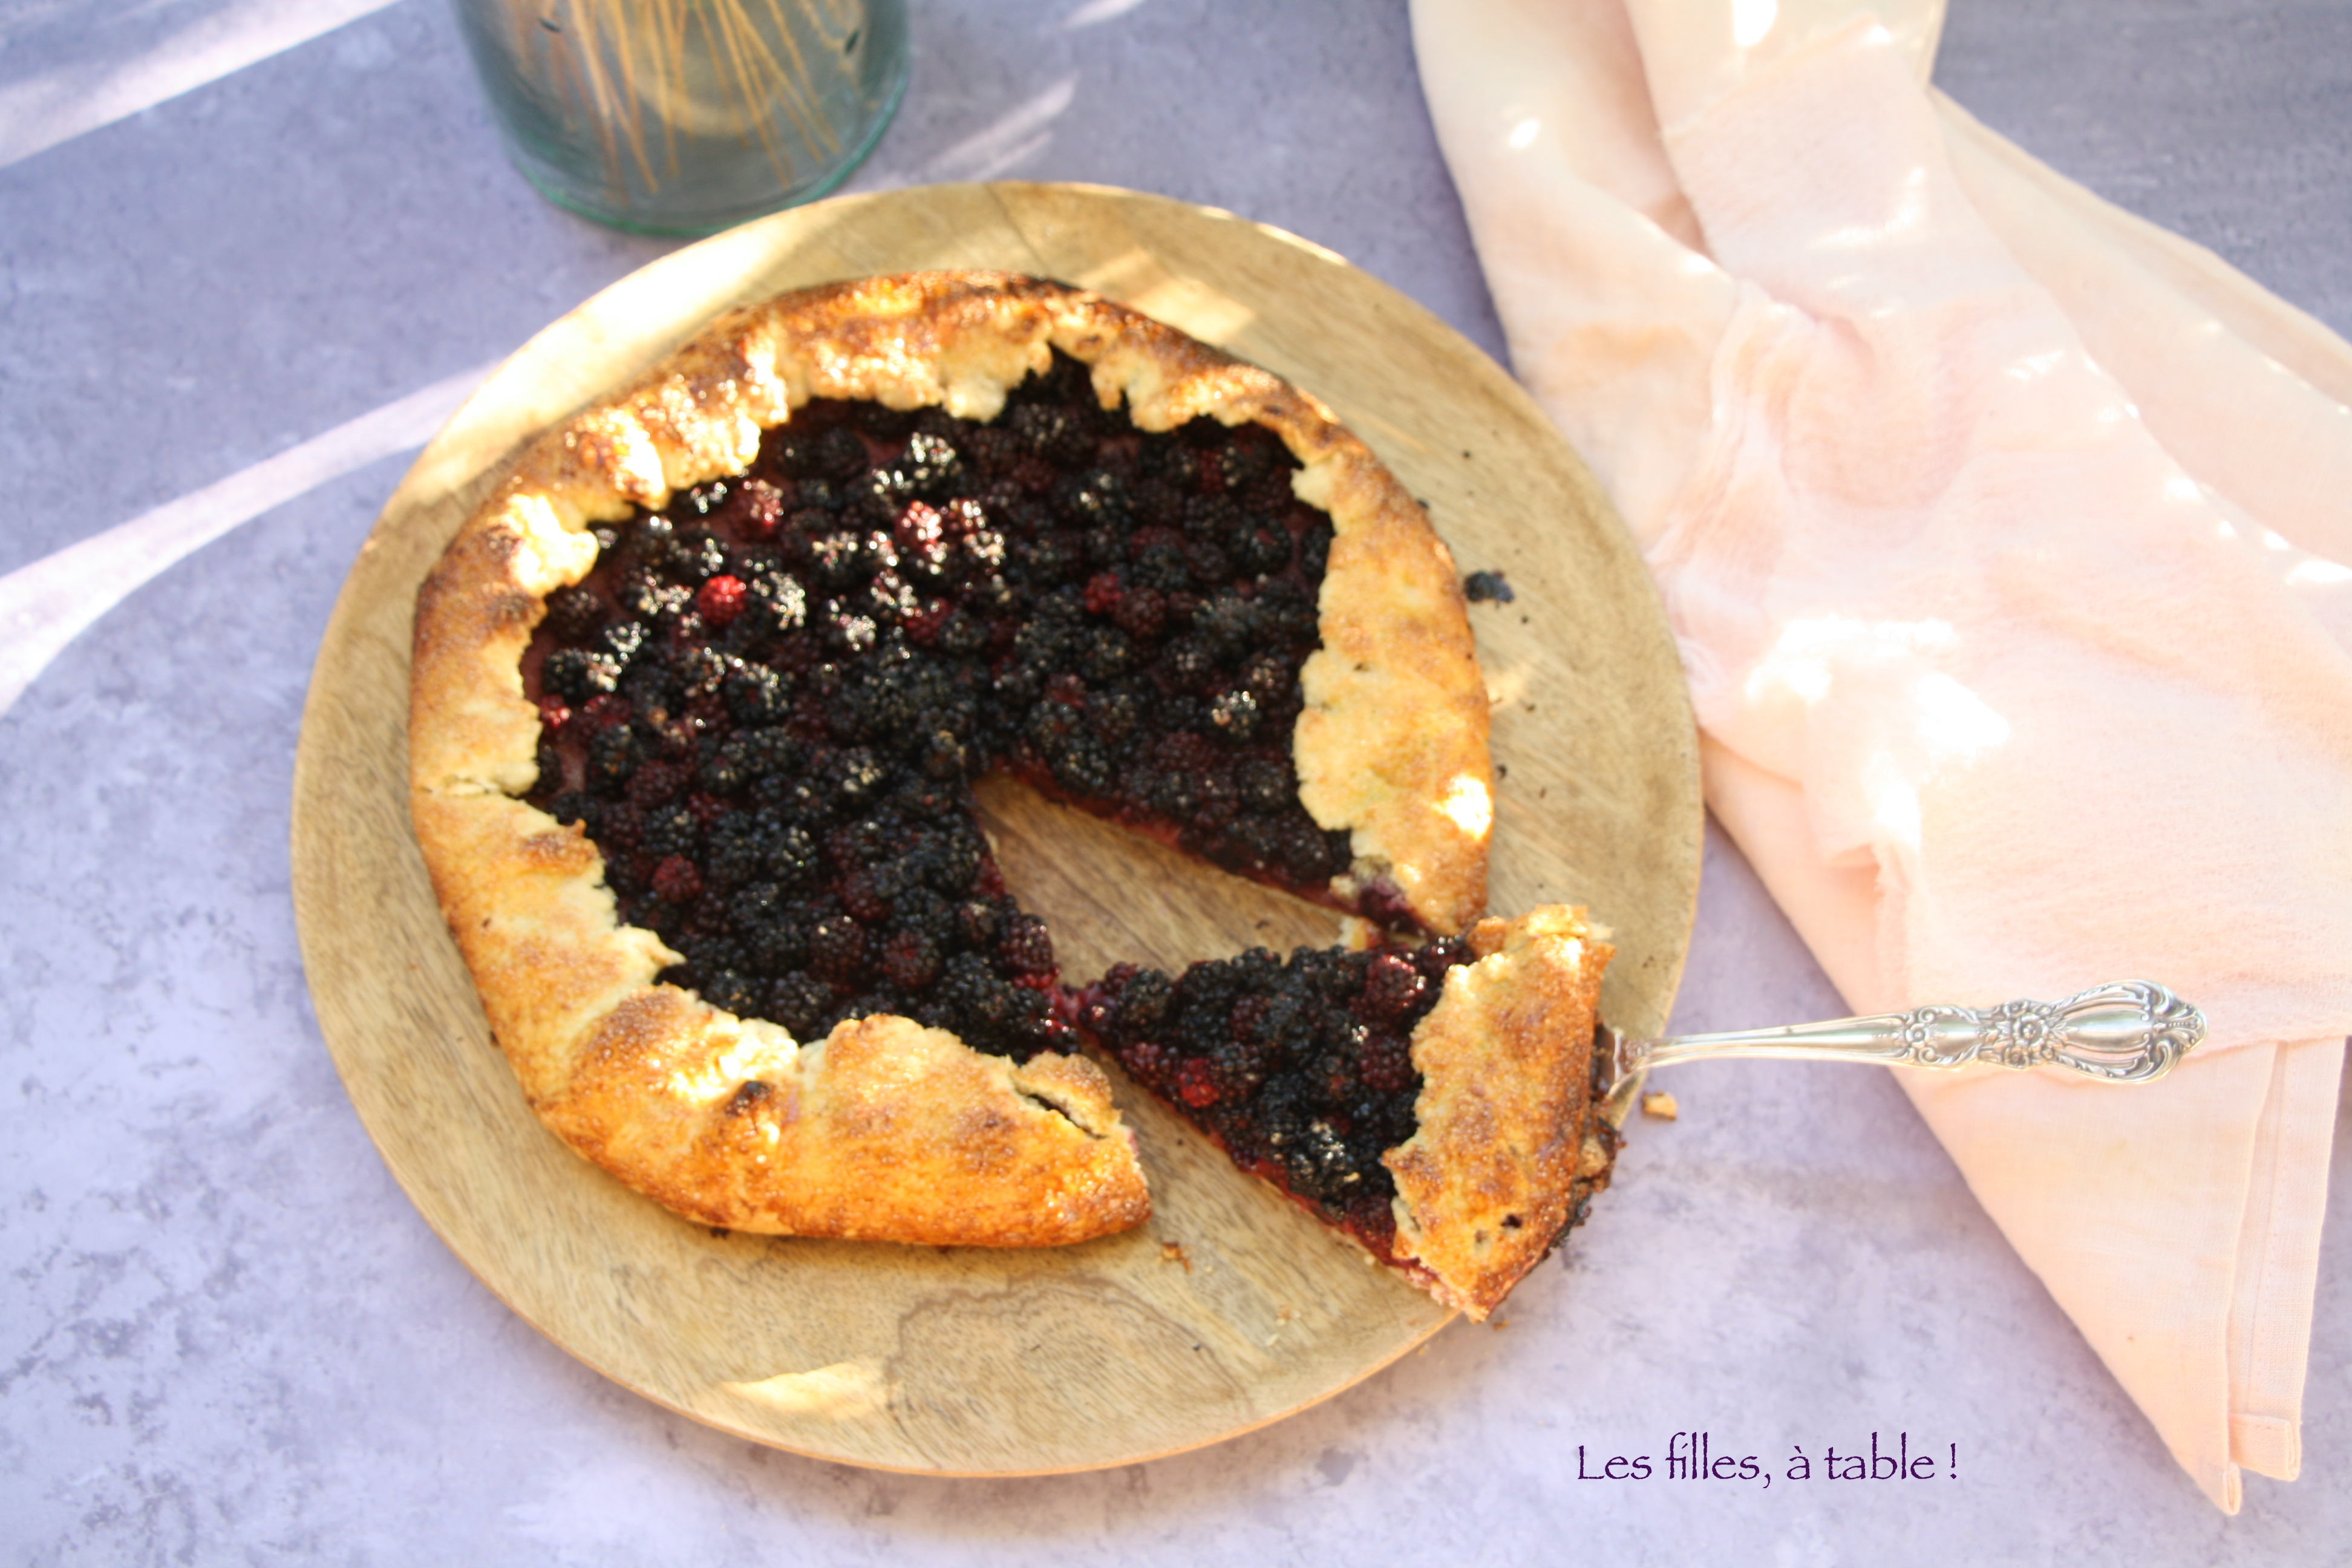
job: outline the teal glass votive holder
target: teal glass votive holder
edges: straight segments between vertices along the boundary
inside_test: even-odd
[[[454,0],[457,13],[509,158],[549,200],[592,219],[636,232],[702,235],[828,193],[870,152],[895,111],[908,77],[906,0]]]

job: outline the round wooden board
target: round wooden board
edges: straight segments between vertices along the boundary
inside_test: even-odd
[[[1660,605],[1633,548],[1581,464],[1506,374],[1427,311],[1318,247],[1223,214],[1118,190],[1008,184],[925,188],[835,200],[736,229],[646,267],[547,329],[497,373],[425,452],[391,499],[350,574],[315,666],[296,769],[292,855],[298,926],[320,1026],[363,1123],[425,1218],[501,1300],[591,1367],[667,1406],[763,1444],[851,1464],[942,1474],[1034,1474],[1131,1463],[1238,1435],[1333,1394],[1403,1354],[1445,1322],[1442,1310],[1248,1177],[1131,1085],[1119,1097],[1139,1133],[1157,1212],[1142,1230],[1077,1247],[1030,1252],[935,1249],[718,1235],[658,1210],[571,1153],[532,1119],[488,1030],[436,903],[407,822],[404,732],[413,598],[429,565],[525,438],[629,382],[721,309],[819,281],[922,268],[982,267],[1045,275],[1091,287],[1269,368],[1325,399],[1423,499],[1462,569],[1506,571],[1517,602],[1472,607],[1496,710],[1498,792],[1491,907],[1507,914],[1547,900],[1585,903],[1617,932],[1603,1007],[1626,1027],[1662,1027],[1681,971],[1696,903],[1702,826],[1693,721]],[[1087,979],[1122,957],[1171,966],[1245,948],[1335,941],[1335,919],[997,783],[982,794],[1012,887],[1051,922],[1066,974]]]

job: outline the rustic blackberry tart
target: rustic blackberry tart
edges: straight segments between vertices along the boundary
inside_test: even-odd
[[[1141,1222],[1150,1201],[1104,1073],[1076,1049],[1086,1033],[1253,1170],[1453,1304],[1481,1313],[1545,1252],[1606,1175],[1610,1144],[1590,1106],[1593,1001],[1609,950],[1572,910],[1482,921],[1490,795],[1486,700],[1453,563],[1416,504],[1320,405],[1266,374],[1087,292],[1000,273],[929,273],[822,287],[728,315],[625,395],[541,439],[459,533],[419,594],[412,693],[412,813],[436,889],[499,1040],[539,1116],[582,1154],[684,1215],[740,1231],[996,1247],[1074,1243]],[[1009,894],[972,812],[971,782],[992,768],[1232,871],[1364,917],[1370,946],[1199,964],[1180,978],[1126,965],[1080,989],[1062,985],[1048,931]]]

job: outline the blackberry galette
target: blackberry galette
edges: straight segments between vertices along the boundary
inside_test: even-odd
[[[533,1110],[577,1151],[682,1215],[748,1232],[1017,1247],[1083,1240],[1140,1222],[1150,1204],[1105,1074],[1078,1050],[1087,1035],[1234,1155],[1453,1304],[1482,1313],[1554,1240],[1608,1168],[1588,1107],[1594,990],[1607,951],[1570,910],[1481,921],[1490,805],[1486,700],[1453,563],[1412,499],[1322,407],[1275,378],[1096,296],[1033,279],[960,272],[813,289],[725,318],[627,394],[543,438],[459,533],[419,595],[411,730],[414,820],[444,909]],[[1245,955],[1175,977],[1123,966],[1088,987],[1063,985],[1047,931],[1008,890],[972,816],[971,782],[992,769],[1240,874],[1362,916],[1381,935],[1364,951]]]

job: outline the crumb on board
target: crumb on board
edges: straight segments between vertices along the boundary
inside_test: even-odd
[[[1464,581],[1464,593],[1471,603],[1509,603],[1515,600],[1516,595],[1502,572],[1478,571],[1467,574]]]
[[[1660,1090],[1645,1092],[1641,1098],[1641,1110],[1645,1116],[1666,1121],[1677,1120],[1679,1105],[1672,1092]]]
[[[1192,1268],[1186,1250],[1181,1243],[1168,1242],[1161,1245],[1160,1253],[1162,1261],[1181,1264],[1188,1274]]]

